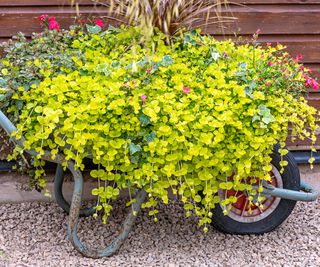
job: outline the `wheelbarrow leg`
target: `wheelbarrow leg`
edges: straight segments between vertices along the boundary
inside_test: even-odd
[[[70,209],[70,205],[65,199],[62,192],[62,188],[64,180],[64,172],[63,168],[61,164],[57,164],[57,165],[54,182],[54,191],[55,199],[58,204],[63,210],[69,214]],[[91,215],[96,211],[92,208],[84,208],[80,210],[80,216],[81,216],[87,217]]]
[[[83,178],[80,170],[74,170],[74,164],[69,162],[68,167],[72,173],[74,178],[74,190],[71,205],[69,216],[68,229],[68,237],[71,242],[76,250],[86,257],[95,258],[107,257],[112,255],[117,252],[120,247],[128,236],[131,230],[133,225],[136,218],[132,211],[129,212],[122,226],[122,229],[120,233],[106,248],[102,249],[93,249],[89,250],[79,239],[77,235],[77,227],[80,211],[82,199],[83,183]],[[147,193],[142,189],[136,194],[136,201],[133,205],[133,211],[139,212],[142,203],[146,197]]]

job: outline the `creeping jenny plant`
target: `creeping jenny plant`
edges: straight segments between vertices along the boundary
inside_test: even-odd
[[[284,143],[288,134],[288,124],[292,125],[293,135],[301,139],[308,138],[315,142],[316,112],[301,95],[306,92],[306,86],[318,84],[309,77],[308,70],[285,53],[282,46],[262,48],[255,43],[251,45],[236,45],[230,41],[217,41],[209,36],[201,36],[198,31],[187,32],[179,37],[172,38],[171,46],[165,44],[167,36],[156,30],[151,41],[141,44],[141,31],[139,27],[110,28],[103,32],[96,31],[83,34],[74,40],[68,51],[73,54],[71,67],[63,66],[53,75],[45,76],[39,84],[32,84],[30,91],[21,87],[11,97],[23,102],[15,138],[25,137],[25,149],[34,149],[39,153],[34,162],[37,169],[36,178],[43,186],[43,173],[41,156],[46,149],[55,157],[58,153],[75,162],[77,168],[84,169],[84,158],[91,157],[97,168],[91,171],[91,176],[99,181],[99,187],[91,192],[97,196],[96,214],[102,210],[104,223],[112,210],[112,200],[116,199],[121,189],[128,189],[131,196],[137,189],[144,188],[150,196],[143,206],[149,209],[149,214],[157,221],[157,206],[159,202],[168,203],[168,190],[181,197],[187,216],[194,211],[199,217],[199,223],[207,231],[206,224],[211,222],[213,207],[219,203],[224,207],[226,213],[237,200],[234,195],[221,201],[217,193],[219,189],[249,190],[251,203],[259,204],[263,201],[261,184],[257,191],[251,187],[258,180],[270,180],[271,155],[274,144],[281,143],[280,155],[285,155]],[[17,107],[11,106],[8,111],[13,112]],[[16,154],[21,153],[21,148],[16,148]],[[288,162],[282,161],[280,165],[285,166]],[[128,206],[136,200],[131,199]]]

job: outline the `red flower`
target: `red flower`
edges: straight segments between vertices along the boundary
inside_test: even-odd
[[[182,91],[187,94],[190,93],[190,88],[186,87],[184,87]]]
[[[294,60],[295,62],[299,62],[301,60],[303,56],[300,54],[298,54]]]
[[[50,17],[46,14],[42,14],[44,15],[39,16],[39,22],[42,27],[44,25],[44,21],[45,21]]]
[[[147,96],[145,95],[141,95],[141,97],[140,97],[143,102],[145,102],[147,98]]]
[[[151,73],[152,69],[150,68],[146,69],[147,74],[148,73]]]
[[[266,86],[270,86],[271,84],[271,82],[270,81],[266,81],[265,84]]]
[[[85,19],[83,19],[78,21],[80,22],[78,23],[82,24],[86,24],[87,20]]]
[[[306,75],[306,79],[305,86],[307,87],[311,87],[315,90],[319,89],[319,85],[317,81],[307,76]]]
[[[101,19],[96,19],[95,21],[95,25],[98,26],[103,27],[104,25],[104,21]]]
[[[60,26],[59,25],[55,19],[56,18],[52,17],[48,19],[50,20],[49,21],[48,28],[51,30],[56,29],[54,30],[58,31],[60,30]]]

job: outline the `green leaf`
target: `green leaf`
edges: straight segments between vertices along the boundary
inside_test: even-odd
[[[220,56],[221,55],[217,52],[213,52],[212,51],[211,56],[216,62]]]
[[[24,102],[21,100],[17,100],[15,101],[16,107],[19,109],[17,110],[21,110],[23,107]]]
[[[253,99],[253,91],[257,86],[255,82],[254,81],[250,81],[250,84],[249,82],[248,86],[245,87],[245,91],[246,95]]]
[[[260,121],[260,116],[256,114],[255,114],[252,119],[252,122],[259,121]]]
[[[156,136],[157,135],[153,132],[152,132],[145,137],[145,138],[147,142],[148,143],[149,143],[155,140]]]
[[[270,111],[266,106],[261,104],[260,106],[259,104],[259,109],[260,109],[259,113],[262,117],[262,122],[265,122],[263,123],[268,124],[275,121],[275,119],[272,115]]]
[[[247,63],[246,62],[242,62],[237,65],[243,70],[247,70]]]
[[[89,25],[87,24],[86,26],[89,33],[96,34],[100,32],[101,32],[102,28],[100,26],[96,25],[95,26]]]
[[[0,77],[0,87],[5,87],[7,83],[7,80],[3,78]]]
[[[133,143],[131,143],[127,146],[129,147],[130,155],[132,155],[136,154],[136,153],[141,151],[142,149],[140,145],[137,145]]]
[[[167,55],[163,57],[161,63],[162,66],[168,66],[172,64],[173,64],[174,60],[170,57],[172,56]]]
[[[187,34],[184,35],[184,44],[190,44],[194,46],[198,44],[197,43],[193,38],[192,35],[191,35],[187,33]]]
[[[94,188],[93,190],[92,188],[92,195],[96,196],[99,195],[99,189],[98,188]]]
[[[136,155],[131,155],[130,158],[130,162],[134,164],[138,164],[140,160],[140,154],[134,154]]]
[[[137,62],[137,65],[141,67],[142,67],[149,62],[148,57],[144,57],[143,59]]]
[[[228,190],[232,189],[233,185],[233,183],[231,182],[223,182],[219,184],[219,186],[221,189]]]
[[[6,95],[2,94],[0,94],[0,101],[2,101],[6,99]]]
[[[119,68],[121,65],[122,64],[118,61],[112,61],[110,66],[113,68]]]
[[[111,25],[109,25],[108,30],[108,31],[115,32],[120,32],[121,30],[121,29],[114,27]]]
[[[146,115],[143,113],[141,113],[139,117],[140,122],[142,126],[146,126],[150,124],[150,118]]]

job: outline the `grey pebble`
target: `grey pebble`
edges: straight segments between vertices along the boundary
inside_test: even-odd
[[[155,224],[144,210],[139,216],[132,232],[118,253],[112,257],[94,260],[83,257],[75,250],[67,239],[67,216],[55,203],[36,203],[6,204],[0,205],[0,267],[77,267],[81,266],[135,267],[139,266],[146,267],[160,266],[169,267],[213,267],[242,266],[247,267],[266,266],[303,266],[320,267],[320,200],[312,203],[298,203],[294,211],[286,222],[273,232],[258,236],[234,236],[221,233],[210,226],[208,234],[204,234],[197,226],[197,219],[192,216],[186,220],[182,207],[178,202],[174,201],[168,205],[159,205],[159,222]],[[122,201],[116,205],[107,225],[101,224],[99,220],[91,218],[80,218],[79,236],[90,247],[102,246],[108,244],[119,230],[119,225],[127,212]]]

